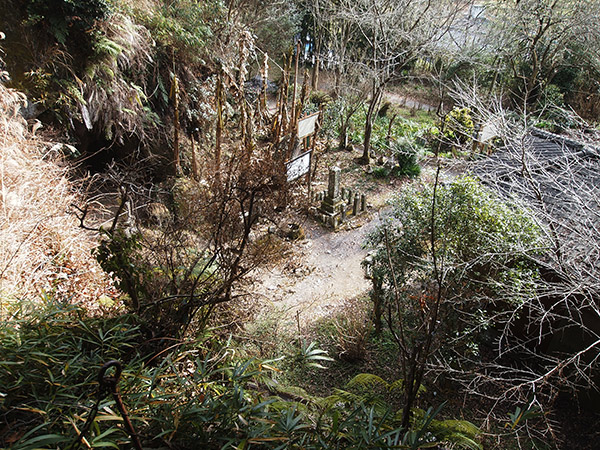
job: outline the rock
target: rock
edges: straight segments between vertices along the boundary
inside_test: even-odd
[[[306,239],[305,238],[305,233],[303,227],[302,228],[299,224],[291,223],[288,226],[289,230],[286,234],[286,238],[293,241]]]

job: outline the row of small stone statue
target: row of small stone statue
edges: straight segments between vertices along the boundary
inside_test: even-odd
[[[350,215],[357,215],[366,210],[366,197],[364,194],[354,193],[352,190],[343,188],[340,191],[340,186],[341,170],[337,166],[329,169],[328,190],[316,193],[314,200],[321,202],[317,212],[320,219],[329,226],[336,228]]]
[[[366,210],[366,195],[364,194],[354,193],[354,197],[351,189],[341,188],[341,197],[345,204],[346,214],[347,216],[352,210],[352,215],[356,215]],[[327,194],[326,190],[314,193],[313,201],[318,202],[322,202],[325,198]]]

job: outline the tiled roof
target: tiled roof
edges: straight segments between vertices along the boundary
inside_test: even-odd
[[[533,210],[543,223],[552,224],[563,239],[566,253],[578,254],[588,259],[588,267],[592,270],[600,270],[600,254],[595,255],[586,250],[593,247],[598,251],[599,245],[590,246],[590,240],[600,241],[600,152],[598,148],[540,130],[532,130],[519,141],[498,150],[492,155],[475,163],[472,170],[484,183],[497,189],[502,195],[509,196],[523,202]]]

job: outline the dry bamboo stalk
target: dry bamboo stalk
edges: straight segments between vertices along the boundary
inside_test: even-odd
[[[215,170],[215,176],[218,181],[220,178],[221,152],[223,125],[223,92],[222,73],[220,70],[217,76],[216,95],[217,117],[215,137],[215,158],[214,162]]]
[[[289,133],[292,133],[294,128],[295,128],[295,124],[297,120],[296,109],[297,85],[299,66],[300,40],[298,41],[296,47],[295,69],[294,74],[294,86],[292,100],[292,110],[290,122],[290,126]]]
[[[175,174],[179,173],[180,166],[179,143],[179,97],[179,91],[178,80],[177,76],[175,72],[175,61],[174,50],[172,53],[173,75],[173,79],[171,89],[171,96],[173,100],[174,114],[174,128],[173,159]]]
[[[263,66],[261,75],[263,82],[263,86],[261,98],[261,104],[262,110],[265,114],[268,111],[267,106],[267,98],[268,76],[268,64],[269,58],[267,53],[264,53],[264,59]]]

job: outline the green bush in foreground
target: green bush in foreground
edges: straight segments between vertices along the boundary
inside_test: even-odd
[[[9,430],[0,436],[0,447],[10,447],[13,443],[15,449],[42,448],[64,448],[75,437],[73,424],[82,425],[77,418],[86,415],[88,408],[92,404],[97,386],[96,378],[101,365],[112,359],[128,361],[131,367],[140,367],[138,348],[142,335],[130,316],[103,319],[87,318],[82,310],[71,305],[57,302],[47,296],[42,306],[25,305],[9,319],[0,322],[0,341],[2,345],[2,353],[0,357],[0,414],[9,425]],[[103,437],[98,440],[123,438],[123,433],[114,425],[103,428]],[[126,372],[122,378],[125,385],[129,383],[132,375]],[[106,407],[111,403],[107,400],[101,406]],[[109,417],[105,410],[100,416]],[[114,419],[105,423],[114,424]]]
[[[505,202],[472,178],[465,177],[437,186],[435,208],[432,209],[434,185],[406,188],[392,203],[394,212],[369,238],[367,243],[375,249],[370,260],[365,264],[379,291],[378,301],[383,302],[375,309],[381,314],[392,305],[396,287],[404,305],[400,319],[407,326],[415,326],[431,300],[436,277],[442,275],[444,302],[442,306],[441,326],[455,339],[461,332],[468,333],[481,328],[486,318],[503,309],[517,307],[530,292],[531,282],[538,276],[533,259],[545,248],[540,229],[527,211],[514,204]]]
[[[381,332],[383,317],[397,345],[397,356],[404,380],[403,402],[405,406],[403,422],[405,426],[411,422],[410,411],[424,378],[429,362],[435,358],[438,363],[463,374],[480,358],[479,348],[485,331],[501,326],[521,312],[521,308],[532,292],[538,275],[535,259],[543,249],[542,232],[527,211],[515,204],[507,203],[472,178],[464,177],[445,184],[438,181],[439,171],[435,183],[419,187],[407,187],[393,202],[393,212],[369,237],[368,243],[375,249],[364,264],[373,284],[372,296],[376,331]]]
[[[385,401],[386,395],[401,386],[401,382],[389,383],[372,375],[360,375],[329,397],[314,397],[300,389],[281,386],[272,379],[277,361],[239,360],[227,342],[179,342],[153,356],[141,354],[141,349],[148,348],[130,317],[103,319],[84,318],[82,310],[48,301],[44,307],[23,311],[0,324],[0,335],[4,349],[0,362],[1,416],[11,426],[0,433],[0,446],[16,449],[68,448],[83,426],[96,400],[98,369],[108,359],[120,359],[125,363],[120,385],[124,402],[145,448],[297,448],[418,448],[441,442],[451,442],[462,448],[480,448],[476,441],[477,428],[467,422],[437,420],[439,411],[414,409],[414,427],[404,431],[399,424],[399,416]],[[129,440],[112,398],[108,396],[102,400],[94,423],[86,437],[91,448],[129,448]]]

